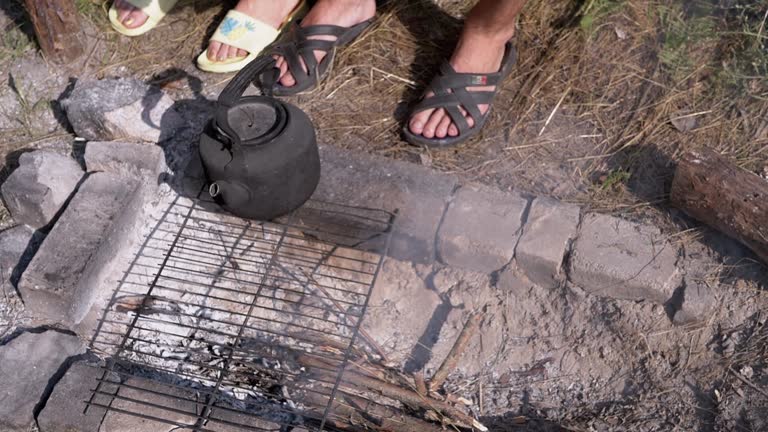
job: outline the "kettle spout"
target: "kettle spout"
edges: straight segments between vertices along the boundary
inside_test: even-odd
[[[220,204],[224,207],[230,209],[237,209],[247,205],[250,200],[250,191],[241,184],[237,182],[218,181],[212,183],[209,187],[209,194]]]

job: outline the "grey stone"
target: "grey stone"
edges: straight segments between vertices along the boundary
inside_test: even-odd
[[[65,374],[56,384],[43,409],[37,416],[37,421],[40,432],[93,432],[99,430],[99,426],[107,410],[99,405],[108,405],[112,400],[112,396],[117,390],[118,386],[109,382],[119,383],[116,374],[106,375],[104,369],[81,361],[77,361],[71,365]],[[86,405],[87,401],[91,401],[93,405]],[[98,388],[98,392],[92,391]],[[104,381],[101,385],[100,380]]]
[[[40,136],[50,133],[66,133],[57,118],[61,114],[60,109],[56,101],[65,90],[71,73],[55,63],[47,60],[33,50],[26,50],[26,52],[4,58],[3,65],[3,73],[4,85],[0,86],[0,130],[11,130],[19,128],[19,122],[23,122],[24,128]],[[1,26],[6,31],[11,31],[11,27]],[[0,15],[4,15],[7,10],[3,10]]]
[[[69,325],[78,323],[86,313],[100,290],[107,290],[113,287],[99,287],[100,273],[106,269],[117,251],[131,234],[142,207],[142,194],[135,181],[109,173],[94,173],[86,179],[59,220],[44,241],[19,282],[19,290],[28,309],[36,313]]]
[[[456,177],[437,173],[433,171],[416,165],[336,148],[329,145],[321,146],[322,172],[319,187],[312,198],[339,204],[399,212],[392,236],[389,255],[398,259],[426,263],[434,261],[435,251],[435,236],[444,211],[457,182]],[[360,246],[375,248],[383,243],[383,236]]]
[[[681,284],[681,275],[676,266],[678,251],[676,247],[669,243],[657,227],[634,223],[608,215],[596,214],[589,214],[584,217],[579,235],[574,244],[571,255],[569,276],[571,281],[589,293],[612,298],[631,300],[648,300],[664,304]]]
[[[445,264],[481,272],[489,273],[500,269],[507,265],[513,258],[516,246],[521,233],[522,219],[529,200],[518,194],[509,194],[487,188],[476,186],[465,186],[460,188],[449,205],[437,236],[438,255]]]
[[[182,429],[173,426],[173,424],[182,424],[194,426],[197,420],[197,396],[194,391],[180,388],[172,385],[140,378],[130,377],[125,382],[118,392],[111,406],[115,410],[107,413],[105,417],[100,430],[112,432],[153,432]],[[200,404],[205,403],[202,398]]]
[[[150,146],[143,144],[116,141],[106,142],[98,142],[94,141],[87,144],[84,156],[87,170],[91,172],[96,171],[109,172],[129,177],[142,178],[155,182],[167,169],[163,152],[159,146]]]
[[[77,337],[54,331],[46,331],[42,333],[24,333],[0,347],[0,431],[28,431],[34,421],[35,408],[49,390],[49,384],[57,378],[64,363],[70,357],[82,353],[86,350]]]
[[[580,215],[580,207],[545,197],[538,197],[533,200],[523,233],[517,247],[515,260],[520,268],[531,281],[543,287],[555,287],[562,279],[562,266],[564,257],[577,232]]]
[[[686,283],[677,309],[672,318],[673,323],[680,325],[688,324],[702,321],[708,319],[716,304],[716,297],[713,289],[708,286],[705,282],[689,280],[686,277]]]
[[[48,224],[59,211],[62,206],[73,192],[84,173],[76,161],[71,158],[56,153],[45,151],[36,151],[22,154],[19,160],[19,166],[2,185],[2,194],[9,211],[16,222],[25,224],[33,228],[39,228]]]
[[[62,102],[71,125],[78,135],[91,141],[107,141],[123,139],[136,140],[155,143],[172,135],[175,129],[184,127],[184,122],[181,116],[174,108],[174,101],[159,89],[132,78],[118,78],[99,80],[81,80],[75,87],[70,97]]]
[[[0,286],[6,284],[15,287],[17,283],[22,270],[23,270],[31,257],[29,250],[33,245],[34,230],[24,225],[20,225],[1,232],[0,233]]]

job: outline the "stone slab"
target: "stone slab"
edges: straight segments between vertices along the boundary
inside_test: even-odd
[[[461,186],[448,207],[437,235],[437,246],[439,259],[445,264],[480,272],[489,273],[499,270],[512,261],[523,223],[523,217],[530,200],[516,193],[507,193],[478,186]]]
[[[647,300],[663,304],[673,296],[674,292],[681,284],[682,278],[676,264],[678,256],[678,249],[667,241],[657,227],[630,222],[613,216],[592,213],[584,216],[580,232],[572,250],[569,273],[570,281],[592,294],[618,299],[635,300]]]
[[[107,409],[98,406],[85,404],[93,398],[92,403],[108,405],[113,398],[107,394],[114,394],[117,390],[117,384],[103,384],[99,387],[99,380],[104,378],[104,369],[79,361],[72,364],[64,375],[55,386],[43,409],[36,418],[40,432],[97,432]],[[115,382],[119,381],[116,376],[107,377],[106,381]],[[98,387],[99,393],[94,394],[93,390]]]
[[[62,102],[70,123],[77,135],[91,141],[106,141],[124,139],[155,143],[172,137],[175,130],[185,126],[181,116],[174,107],[175,102],[160,89],[146,84],[134,78],[117,78],[98,80],[79,80],[69,97]]]
[[[78,337],[54,331],[46,331],[42,333],[23,333],[6,344],[0,347],[0,430],[7,432],[16,431],[28,432],[34,421],[35,409],[50,390],[49,386],[57,379],[67,358],[86,352]]]
[[[99,142],[93,141],[86,144],[84,157],[86,165],[86,169],[90,172],[98,171],[103,172],[108,172],[129,177],[138,178],[157,183],[160,178],[166,170],[165,159],[162,148],[158,146],[118,141],[109,141]]]
[[[701,281],[686,280],[686,283],[680,305],[672,317],[673,324],[682,325],[704,321],[710,318],[710,314],[714,309],[717,302],[714,290],[705,283]]]
[[[435,236],[444,211],[457,183],[456,176],[441,174],[416,165],[337,148],[330,145],[320,146],[322,169],[320,183],[313,198],[338,204],[399,212],[390,247],[390,256],[399,259],[423,263],[433,262],[435,257]],[[384,237],[379,237],[360,247],[375,249],[383,244]]]
[[[20,225],[0,232],[0,286],[8,285],[14,287],[16,286],[21,272],[26,266],[31,258],[31,253],[30,249],[34,249],[33,237],[35,237],[35,231],[25,225]]]
[[[531,281],[543,287],[553,287],[558,285],[563,279],[562,267],[564,258],[571,244],[577,233],[580,216],[580,206],[564,203],[548,197],[536,197],[532,202],[526,224],[516,250],[516,263]]]
[[[142,208],[141,191],[136,181],[109,173],[94,173],[86,179],[58,222],[48,235],[21,278],[18,289],[28,309],[37,314],[69,326],[78,323],[89,309],[99,289],[110,289],[114,287],[101,287],[98,282],[100,273],[108,268],[108,264],[131,234]]]
[[[75,189],[84,173],[82,169],[74,159],[53,152],[41,150],[22,154],[19,160],[19,166],[0,187],[7,208],[16,222],[24,224],[36,229],[47,225],[56,215]]]

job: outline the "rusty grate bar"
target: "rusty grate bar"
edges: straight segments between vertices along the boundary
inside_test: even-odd
[[[245,221],[220,212],[211,202],[176,199],[155,225],[123,277],[101,321],[90,347],[107,359],[101,379],[95,385],[88,405],[197,431],[287,430],[293,427],[323,431],[327,421],[337,424],[344,419],[334,413],[337,392],[353,350],[362,351],[356,342],[372,290],[387,251],[395,215],[380,210],[348,207],[314,200],[292,214],[275,222]]]

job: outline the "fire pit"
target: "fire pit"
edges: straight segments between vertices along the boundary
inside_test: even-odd
[[[206,205],[178,198],[162,216],[131,265],[107,308],[91,346],[108,358],[102,380],[94,391],[94,396],[105,394],[132,404],[121,411],[196,430],[216,430],[219,425],[258,431],[250,422],[238,423],[218,414],[239,414],[284,426],[302,425],[318,430],[343,421],[346,415],[332,407],[351,359],[375,355],[375,351],[353,353],[373,285],[384,257],[394,217],[391,213],[313,202],[285,218],[282,223],[261,223],[242,220],[207,209]],[[145,413],[152,404],[141,401],[143,392],[173,397],[173,388],[191,390],[202,396],[188,422],[179,422],[174,412]],[[128,385],[133,397],[122,396],[123,390],[105,392],[103,382],[116,373],[123,383],[128,378],[148,379],[173,376],[176,381],[166,389],[143,390],[140,386]],[[378,253],[357,251],[350,247],[379,238],[385,239]],[[113,410],[114,404],[99,402],[94,397],[89,404]]]

